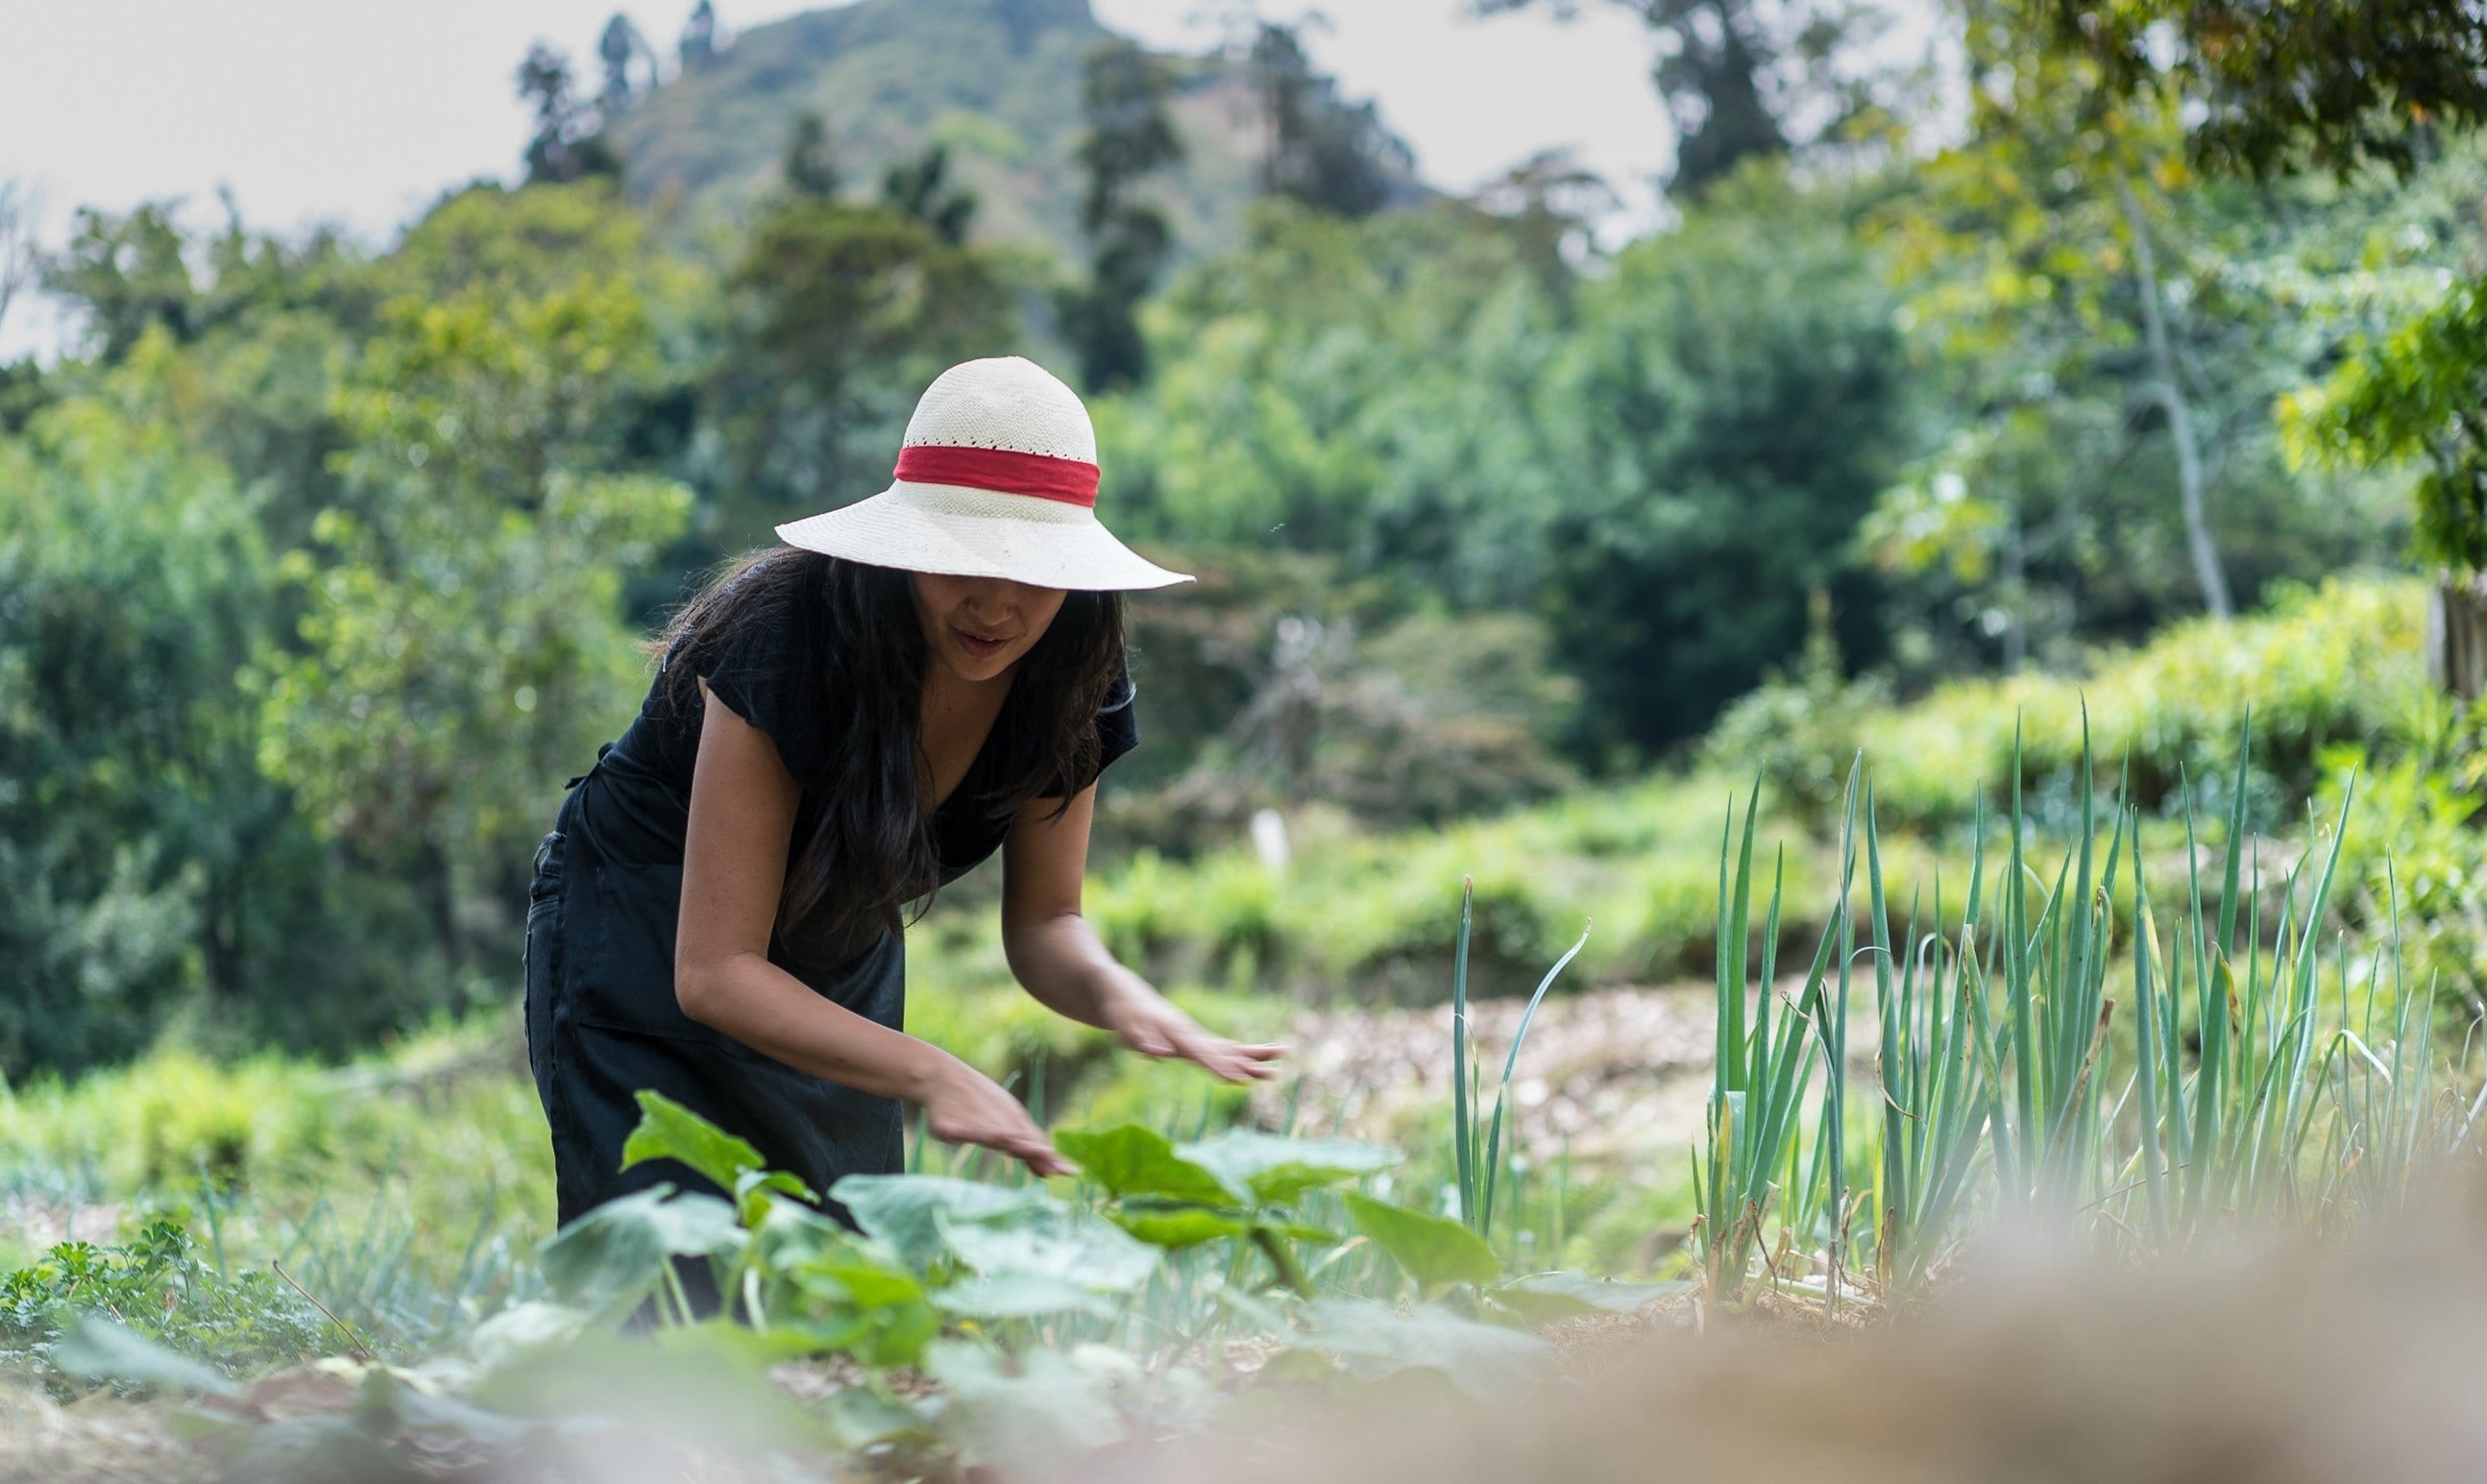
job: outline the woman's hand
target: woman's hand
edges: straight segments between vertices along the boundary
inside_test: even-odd
[[[1004,948],[1015,975],[1033,996],[1066,1017],[1114,1032],[1125,1045],[1146,1056],[1188,1058],[1232,1084],[1274,1077],[1269,1062],[1284,1053],[1283,1046],[1240,1044],[1207,1031],[1112,956],[1080,912],[1080,892],[1096,789],[1093,783],[1069,800],[1057,815],[1044,798],[1026,804],[1005,839],[1003,924]]]
[[[1180,1057],[1196,1063],[1232,1084],[1266,1079],[1276,1075],[1270,1063],[1284,1053],[1285,1047],[1273,1044],[1241,1044],[1211,1033],[1155,991],[1142,986],[1119,997],[1104,1011],[1104,1023],[1131,1049],[1150,1057]]]
[[[989,1078],[955,1058],[950,1058],[920,1101],[931,1134],[949,1142],[974,1144],[1021,1161],[1038,1176],[1076,1174],[1076,1168],[1055,1149],[1020,1101]]]

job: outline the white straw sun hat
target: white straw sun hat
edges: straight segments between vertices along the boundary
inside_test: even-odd
[[[924,392],[908,423],[891,487],[858,502],[775,527],[778,535],[792,546],[871,565],[943,574],[1001,577],[1039,586],[1076,590],[1149,589],[1192,580],[1143,559],[1109,533],[1094,514],[1099,474],[1093,427],[1082,402],[1071,388],[1031,361],[1017,356],[969,360],[946,371]]]

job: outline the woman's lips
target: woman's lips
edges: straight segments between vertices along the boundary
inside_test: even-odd
[[[968,631],[953,628],[953,631],[958,637],[963,648],[973,658],[989,658],[999,653],[1006,648],[1011,641],[1006,638],[985,638]]]

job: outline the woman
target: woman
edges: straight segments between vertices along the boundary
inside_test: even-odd
[[[1032,363],[1013,356],[954,366],[928,388],[910,420],[892,487],[869,499],[776,528],[788,545],[751,557],[686,605],[655,646],[663,658],[640,715],[573,787],[538,853],[526,931],[529,1059],[552,1128],[561,1221],[659,1180],[697,1190],[706,1182],[672,1161],[619,1168],[640,1089],[656,1089],[756,1145],[766,1162],[824,1193],[839,1176],[901,1168],[901,1102],[918,1104],[935,1137],[991,1147],[1048,1176],[1070,1168],[1015,1097],[957,1058],[903,1032],[905,910],[999,848],[1004,861],[1003,935],[1013,974],[1041,1001],[1150,1055],[1186,1057],[1233,1082],[1267,1076],[1277,1047],[1239,1045],[1205,1031],[1107,953],[1078,909],[1098,773],[1138,740],[1118,592],[1189,580],[1140,559],[1096,521],[1094,432],[1076,393]]]

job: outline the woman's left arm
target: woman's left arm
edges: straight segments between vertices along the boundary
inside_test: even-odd
[[[1281,1046],[1240,1044],[1210,1033],[1110,954],[1081,912],[1081,891],[1096,791],[1093,785],[1076,796],[1059,818],[1052,817],[1056,800],[1038,798],[1021,807],[1005,839],[1002,923],[1006,953],[1012,971],[1031,995],[1065,1017],[1112,1031],[1129,1047],[1146,1055],[1190,1059],[1227,1081],[1242,1082],[1273,1076],[1270,1063],[1284,1052]]]

